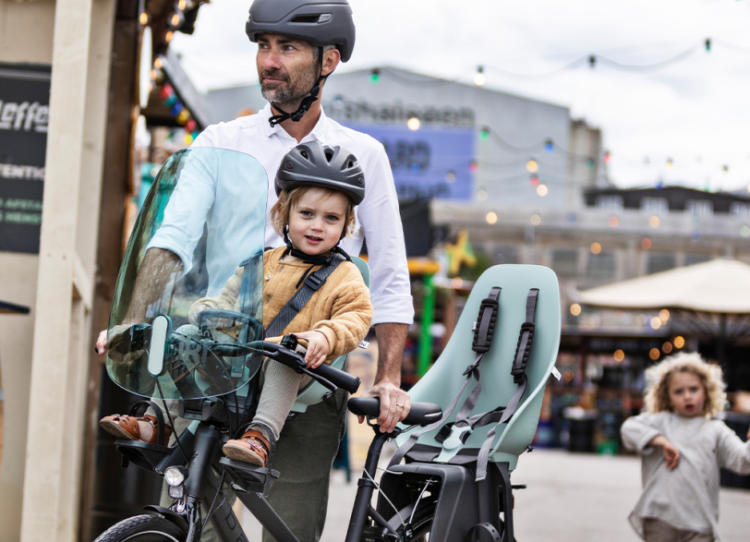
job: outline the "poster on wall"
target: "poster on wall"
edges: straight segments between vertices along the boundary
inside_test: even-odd
[[[431,199],[471,200],[473,193],[473,175],[475,132],[472,128],[454,127],[437,128],[427,127],[412,130],[404,126],[346,122],[347,126],[372,136],[383,144],[390,162],[399,199],[406,200]]]
[[[27,253],[38,253],[39,249],[48,123],[51,70],[50,66],[31,64],[14,64],[0,63],[0,251]]]

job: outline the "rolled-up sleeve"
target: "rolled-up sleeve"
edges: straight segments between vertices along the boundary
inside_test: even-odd
[[[146,248],[159,248],[168,250],[174,253],[183,261],[183,274],[188,272],[192,265],[193,252],[202,235],[207,216],[214,202],[215,196],[215,188],[216,164],[210,163],[217,158],[210,150],[195,149],[187,156],[185,165],[179,175],[179,181],[164,211],[164,220]]]
[[[371,296],[374,312],[373,324],[386,323],[412,324],[414,316],[414,310],[406,254],[403,230],[393,176],[384,151],[382,151],[371,174],[373,178],[366,181],[366,196],[358,210],[358,217],[367,244],[368,260],[371,270]]]

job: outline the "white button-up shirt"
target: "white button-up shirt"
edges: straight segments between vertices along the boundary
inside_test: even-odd
[[[316,140],[327,146],[340,146],[353,153],[364,171],[366,187],[364,201],[354,209],[358,226],[354,235],[342,240],[341,247],[352,256],[358,255],[366,237],[371,271],[371,294],[374,311],[373,324],[389,322],[411,324],[414,314],[402,227],[397,197],[389,161],[382,144],[370,136],[345,127],[330,119],[321,111],[320,118],[311,132],[300,143]],[[276,172],[284,155],[299,143],[278,125],[271,128],[268,120],[272,113],[269,103],[260,113],[205,128],[192,147],[210,147],[243,152],[256,158],[265,170],[269,182],[267,209],[267,216],[277,199],[274,183]],[[206,192],[194,191],[193,200],[189,194],[181,194],[182,216],[189,217],[192,224],[198,224],[201,231],[205,222],[232,215],[232,198],[216,198],[207,206]],[[215,246],[211,252],[226,260],[226,270],[230,277],[237,263],[231,236],[214,235],[212,241],[227,246]],[[170,228],[163,228],[157,231],[149,246],[169,249],[179,255],[192,254],[198,239],[188,236],[193,246],[175,246],[174,238],[160,238],[160,231],[168,232]],[[266,246],[276,247],[284,244],[283,239],[268,226],[265,235]]]

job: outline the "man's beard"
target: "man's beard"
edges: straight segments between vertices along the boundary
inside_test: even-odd
[[[282,106],[298,106],[302,99],[309,94],[316,82],[316,67],[313,63],[308,70],[300,71],[293,73],[284,73],[279,70],[275,70],[271,71],[265,70],[260,74],[261,93],[264,98],[275,105]],[[268,84],[264,81],[266,77],[283,80],[285,83]]]

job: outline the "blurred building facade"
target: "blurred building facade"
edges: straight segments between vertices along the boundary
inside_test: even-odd
[[[649,188],[623,190],[609,183],[601,131],[571,116],[568,108],[494,90],[433,78],[389,67],[336,74],[326,82],[323,103],[327,116],[373,136],[386,146],[398,192],[410,221],[404,227],[407,238],[416,230],[413,221],[413,201],[429,202],[425,213],[443,241],[466,229],[472,249],[487,264],[533,264],[551,267],[560,279],[564,324],[558,366],[564,377],[548,387],[537,444],[583,451],[619,452],[619,424],[642,407],[643,371],[650,364],[680,349],[699,350],[709,359],[713,354],[710,338],[686,334],[665,311],[641,312],[587,308],[576,301],[580,290],[717,258],[733,258],[750,263],[750,196],[739,193],[710,193],[678,186],[663,186],[654,179],[642,179]],[[212,90],[208,96],[212,122],[230,121],[243,107],[258,110],[266,105],[257,85]],[[448,289],[438,296],[436,319],[442,335],[435,340],[435,356],[445,344],[462,306],[462,292]],[[750,388],[750,373],[743,362],[747,347],[741,340],[729,349],[728,389]],[[404,382],[414,382],[407,370],[418,344],[411,333],[404,356]],[[426,283],[416,274],[413,281],[418,320]]]
[[[404,199],[427,198],[500,203],[510,207],[520,205],[557,209],[563,201],[567,208],[574,209],[581,205],[579,194],[587,187],[607,186],[607,180],[601,132],[582,121],[571,119],[569,108],[503,92],[422,75],[394,68],[381,68],[335,74],[325,83],[322,106],[330,118],[369,134],[385,144],[392,166],[399,196]],[[262,109],[266,103],[257,84],[212,90],[208,94],[212,123],[232,120],[242,108]],[[538,168],[530,172],[530,161]]]

